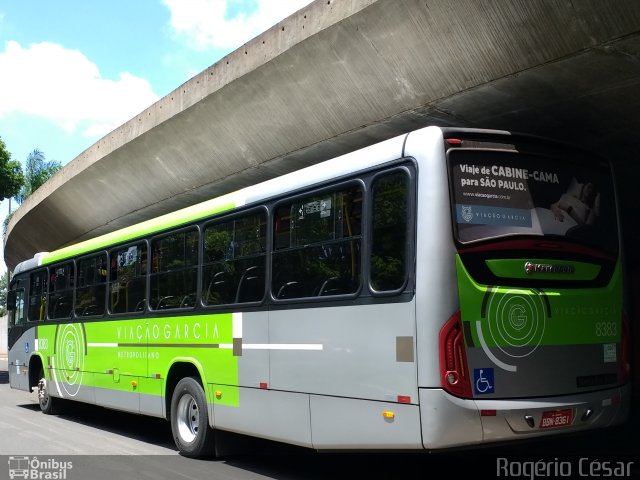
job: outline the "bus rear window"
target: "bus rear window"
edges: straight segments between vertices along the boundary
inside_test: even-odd
[[[518,235],[562,236],[615,254],[618,247],[615,202],[611,174],[606,164],[515,153],[495,151],[449,150],[448,156],[455,232],[459,242],[466,243],[499,237]]]

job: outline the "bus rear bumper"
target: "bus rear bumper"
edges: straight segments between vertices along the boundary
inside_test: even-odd
[[[450,395],[440,389],[420,389],[421,416],[423,432],[423,441],[425,449],[435,449],[522,439],[608,427],[620,424],[626,421],[629,415],[630,389],[629,385],[606,390],[572,395],[528,399],[489,399],[485,400],[461,399]]]

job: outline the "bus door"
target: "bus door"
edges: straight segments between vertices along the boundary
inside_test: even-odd
[[[29,344],[21,339],[27,328],[26,320],[25,299],[25,282],[21,279],[17,279],[12,282],[11,287],[7,295],[8,325],[8,330],[7,334],[9,374],[10,382],[11,387],[24,390],[28,390],[28,377],[27,366],[29,362],[29,351],[31,348]]]

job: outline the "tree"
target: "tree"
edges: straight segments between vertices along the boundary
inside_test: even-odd
[[[9,198],[16,196],[19,193],[24,181],[24,178],[19,161],[11,160],[11,154],[6,150],[6,146],[0,137],[0,201]]]
[[[23,203],[27,198],[47,181],[51,177],[62,168],[61,163],[56,161],[46,161],[44,153],[38,149],[34,149],[28,156],[26,161],[24,175],[24,182],[20,191],[15,197],[19,204]]]
[[[38,149],[35,149],[28,155],[23,173],[20,169],[19,174],[20,183],[17,188],[11,191],[10,194],[2,198],[9,198],[14,197],[19,204],[23,203],[26,199],[41,186],[62,167],[61,162],[51,161],[46,161],[44,153]],[[3,223],[3,239],[6,240],[7,226],[14,212],[9,212]],[[2,157],[2,151],[6,152],[8,159],[10,155],[4,148],[4,144],[0,139],[0,160]],[[17,162],[11,162],[17,164],[19,170],[21,165]],[[0,176],[2,176],[1,166],[0,164]]]

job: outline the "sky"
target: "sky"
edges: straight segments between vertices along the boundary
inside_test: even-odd
[[[103,137],[191,78],[273,25],[308,4],[310,0],[0,0],[0,135],[13,159],[24,163],[29,153],[36,149],[42,151],[48,161],[57,161],[65,165]],[[0,203],[0,220],[7,215],[9,201]],[[0,273],[6,271],[0,242]],[[13,200],[12,211],[17,207]]]

